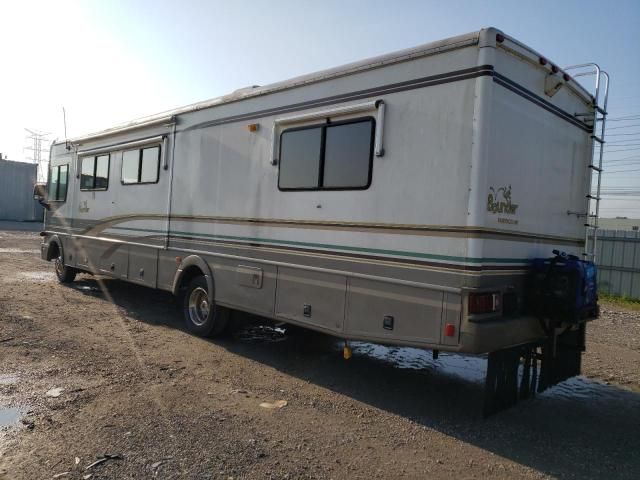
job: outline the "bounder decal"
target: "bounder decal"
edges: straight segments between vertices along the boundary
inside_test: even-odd
[[[511,184],[507,187],[500,187],[496,189],[493,187],[489,187],[489,192],[487,200],[487,211],[494,214],[516,215],[518,204],[512,203],[511,194]],[[517,224],[518,220],[511,218],[498,217],[498,223]]]

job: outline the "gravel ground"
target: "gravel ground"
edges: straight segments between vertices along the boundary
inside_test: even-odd
[[[56,283],[51,265],[39,259],[39,238],[35,233],[0,231],[0,392],[0,436],[0,479],[187,479],[472,478],[638,478],[640,456],[640,313],[603,306],[601,318],[589,325],[583,377],[572,379],[507,411],[485,420],[480,417],[485,359],[442,354],[437,361],[424,351],[356,344],[352,360],[341,359],[341,345],[332,338],[298,329],[274,330],[258,318],[243,318],[243,326],[228,338],[213,341],[192,337],[182,329],[179,311],[170,295],[110,279],[101,280],[84,274],[68,287]],[[263,408],[259,404],[286,401],[282,408]],[[89,468],[105,454],[117,456]]]

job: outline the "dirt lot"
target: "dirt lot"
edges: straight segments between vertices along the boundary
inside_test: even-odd
[[[213,341],[192,337],[182,329],[180,314],[171,295],[104,278],[105,292],[94,277],[82,275],[71,287],[56,283],[51,265],[39,259],[39,237],[33,233],[0,230],[0,479],[68,479],[187,478],[191,479],[418,478],[637,478],[640,467],[640,313],[604,308],[602,319],[591,323],[583,377],[569,380],[534,399],[484,421],[480,416],[484,359],[444,355],[433,361],[429,352],[356,344],[352,360],[342,360],[340,343],[323,335],[301,331],[258,328],[265,323],[258,318],[228,338]],[[286,401],[284,408],[268,409],[260,406],[262,402]],[[119,456],[86,469],[106,453]]]

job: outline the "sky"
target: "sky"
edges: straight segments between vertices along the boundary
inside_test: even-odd
[[[640,0],[580,1],[478,1],[280,0],[258,1],[189,0],[17,1],[0,1],[0,152],[17,161],[32,157],[24,128],[47,132],[51,140],[65,138],[63,112],[65,108],[68,137],[99,130],[131,119],[225,94],[242,87],[266,84],[372,56],[494,26],[540,52],[561,66],[594,61],[611,74],[609,141],[606,148],[601,215],[640,218]]]

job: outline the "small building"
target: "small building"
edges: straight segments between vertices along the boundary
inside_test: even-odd
[[[25,221],[43,221],[43,208],[33,197],[33,187],[36,182],[37,176],[37,165],[30,163],[0,159],[0,220]]]
[[[598,222],[600,229],[613,230],[640,231],[640,219],[635,219],[624,217],[617,217],[613,218],[600,218]]]

